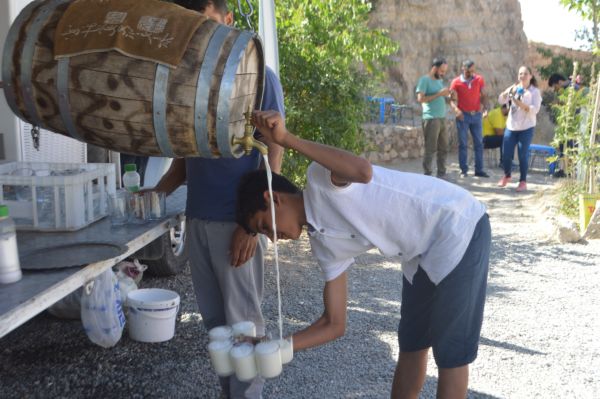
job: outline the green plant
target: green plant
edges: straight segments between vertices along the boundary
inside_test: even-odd
[[[356,153],[363,152],[365,144],[361,129],[361,125],[365,117],[367,105],[364,96],[370,89],[383,80],[383,66],[387,64],[387,56],[397,51],[398,46],[388,38],[383,30],[370,28],[367,22],[372,5],[368,0],[277,0],[276,13],[280,61],[280,78],[284,90],[286,111],[286,122],[288,129],[303,138],[343,148]],[[303,184],[308,160],[292,151],[286,151],[282,173],[299,185]],[[238,18],[238,27],[246,25]],[[232,9],[238,6],[232,4]]]
[[[536,67],[540,73],[541,78],[548,79],[553,73],[558,73],[566,77],[572,76],[572,71],[574,59],[563,54],[555,55],[552,50],[540,47],[536,47],[536,51],[545,58],[551,60],[548,65]],[[585,63],[581,63],[579,73],[583,78],[585,82],[590,82],[592,77],[591,67],[593,62],[587,62]]]
[[[592,79],[590,90],[587,94],[582,90],[576,90],[572,87],[568,88],[562,95],[559,104],[555,105],[557,112],[557,127],[554,145],[563,144],[565,149],[562,161],[567,175],[571,178],[559,187],[559,208],[562,213],[573,218],[579,213],[578,200],[578,195],[584,193],[593,194],[597,193],[598,184],[597,177],[600,171],[600,144],[596,143],[596,137],[599,124],[600,96],[600,74],[596,79]],[[573,74],[577,73],[577,63],[575,63]]]
[[[579,208],[578,196],[582,191],[582,186],[574,180],[565,180],[559,185],[558,192],[558,202],[559,212],[573,220],[578,220]]]
[[[559,102],[551,106],[556,116],[556,124],[555,135],[552,144],[555,147],[562,146],[564,155],[563,164],[565,171],[568,175],[574,175],[573,166],[577,163],[578,147],[573,144],[581,142],[582,128],[582,124],[587,124],[587,118],[585,121],[583,117],[588,115],[588,94],[582,90],[576,90],[571,87],[559,94]]]

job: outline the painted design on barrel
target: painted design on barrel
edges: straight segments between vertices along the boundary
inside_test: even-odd
[[[78,55],[69,58],[68,89],[68,105],[75,129],[85,142],[125,153],[158,156],[163,155],[156,141],[153,121],[152,98],[156,63],[132,58],[113,51]],[[218,24],[207,19],[195,32],[178,67],[169,71],[166,94],[166,123],[169,143],[175,156],[200,156],[194,125],[197,85],[208,85],[207,106],[204,110],[210,156],[221,156],[217,147],[216,116],[223,70],[232,46],[240,31],[233,29],[217,56],[217,69],[207,82],[198,82],[198,75],[203,63],[207,47]],[[67,129],[60,112],[57,82],[58,65],[54,57],[54,38],[57,24],[69,3],[65,3],[56,7],[49,15],[35,43],[31,65],[31,81],[33,102],[43,128],[68,136]],[[262,96],[264,66],[261,44],[255,37],[247,46],[237,68],[229,103],[229,128],[227,133],[230,137],[243,135],[243,113],[250,105],[253,109]],[[49,0],[43,0],[30,9],[31,15],[21,19],[21,25],[15,28],[14,42],[7,46],[13,52],[4,57],[3,74],[11,82],[8,88],[14,96],[13,110],[30,120],[25,110],[22,94],[21,57],[29,26],[41,4],[47,4]]]

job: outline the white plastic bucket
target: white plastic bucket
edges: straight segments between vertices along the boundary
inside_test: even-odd
[[[134,340],[142,342],[161,342],[169,340],[174,336],[176,316],[179,308],[180,298],[176,292],[168,290],[155,288],[149,289],[141,289],[130,291],[127,296],[128,314],[128,326],[129,336]]]

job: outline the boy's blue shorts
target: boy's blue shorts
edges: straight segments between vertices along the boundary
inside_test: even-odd
[[[453,368],[467,365],[476,359],[482,323],[487,283],[491,237],[491,231],[488,214],[484,214],[477,224],[469,245],[463,257],[455,269],[436,286],[429,279],[420,266],[411,284],[403,277],[401,317],[398,330],[400,352],[413,352],[432,347],[435,360],[438,368]]]

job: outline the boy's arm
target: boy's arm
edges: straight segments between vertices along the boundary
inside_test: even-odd
[[[343,272],[340,276],[333,280],[326,283],[323,291],[324,311],[322,316],[310,326],[305,329],[298,332],[293,335],[293,341],[294,351],[300,350],[321,345],[334,340],[344,335],[346,323],[347,295],[347,272]]]
[[[326,168],[331,171],[332,182],[337,185],[344,185],[348,183],[367,183],[371,180],[372,174],[372,165],[365,159],[357,156],[347,151],[296,137],[286,129],[284,121],[280,114],[274,111],[256,111],[253,115],[253,119],[256,126],[262,133],[265,141],[278,144],[285,148],[293,149],[304,155],[308,158],[319,163]]]
[[[270,166],[272,171],[278,174],[281,174],[281,169],[284,152],[284,149],[280,145],[273,143],[267,143],[268,151],[268,157]]]

